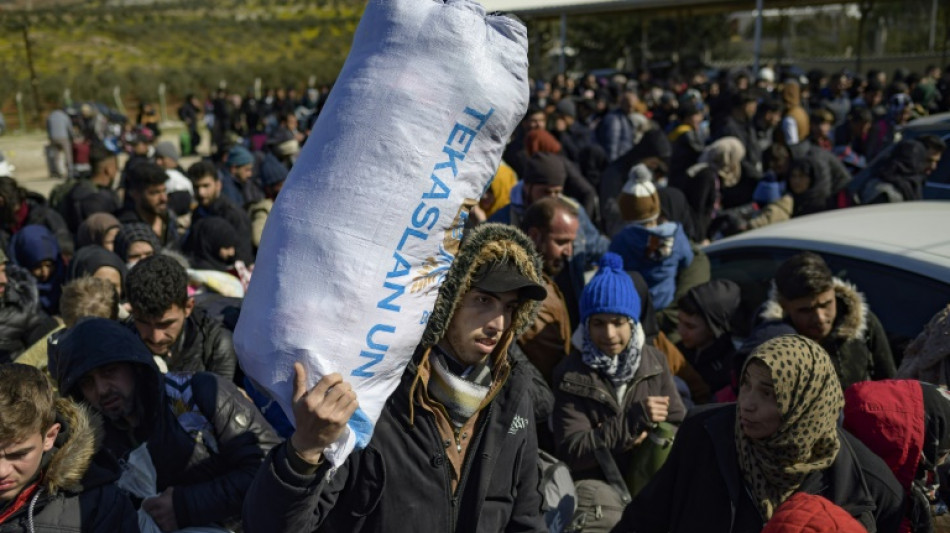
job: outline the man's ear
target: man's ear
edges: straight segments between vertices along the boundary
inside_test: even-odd
[[[186,318],[190,316],[194,309],[195,305],[195,301],[193,297],[189,297],[186,302],[184,309]]]
[[[44,436],[43,449],[44,452],[51,450],[55,443],[57,437],[61,428],[61,424],[55,422],[46,432]]]
[[[540,252],[540,244],[543,239],[543,232],[537,227],[532,227],[527,229],[527,235],[535,245],[536,249]]]

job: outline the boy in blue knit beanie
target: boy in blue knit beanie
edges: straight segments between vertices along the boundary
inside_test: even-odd
[[[597,273],[583,290],[580,303],[581,325],[575,342],[581,352],[568,358],[556,369],[555,408],[552,416],[554,440],[557,444],[557,454],[570,468],[577,487],[578,498],[574,526],[584,525],[585,530],[610,530],[619,520],[624,506],[617,491],[609,486],[607,468],[621,476],[630,471],[631,465],[650,429],[662,421],[678,425],[684,419],[686,410],[678,393],[664,354],[647,342],[639,321],[641,302],[634,285],[619,256],[608,252],[602,256]],[[594,449],[606,447],[613,461],[605,461]]]

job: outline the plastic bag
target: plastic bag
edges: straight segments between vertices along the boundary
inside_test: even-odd
[[[146,444],[142,444],[130,453],[128,458],[120,462],[122,472],[115,484],[121,490],[140,499],[144,499],[158,495],[156,487],[157,483],[157,474]],[[164,533],[151,516],[141,507],[137,510],[139,528],[142,533]],[[177,530],[178,533],[231,533],[229,529],[212,526],[201,526],[199,527],[189,527]]]
[[[505,143],[527,109],[528,95],[526,30],[520,22],[503,16],[488,16],[480,5],[470,0],[373,0],[367,5],[348,58],[321,114],[269,215],[234,339],[241,367],[254,383],[278,402],[290,420],[294,361],[304,363],[312,386],[325,374],[338,372],[353,385],[361,405],[341,439],[324,452],[330,463],[339,466],[354,447],[368,443],[373,427],[421,337],[441,283],[457,249],[469,206],[479,198],[497,169]]]

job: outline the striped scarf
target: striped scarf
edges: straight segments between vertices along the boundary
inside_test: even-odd
[[[585,323],[582,328],[583,336],[583,348],[581,353],[582,361],[589,367],[597,371],[615,386],[627,383],[632,380],[640,365],[645,336],[640,324],[631,319],[632,336],[624,350],[616,356],[607,355],[598,348],[590,336],[588,325]]]
[[[459,367],[459,363],[453,361],[438,347],[434,347],[430,353],[431,373],[427,388],[429,394],[444,407],[452,424],[457,428],[463,427],[476,413],[490,390],[493,378],[490,366],[486,363],[470,366],[459,375],[450,368]]]

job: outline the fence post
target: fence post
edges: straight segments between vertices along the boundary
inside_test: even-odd
[[[15,97],[19,120],[20,124],[20,129],[21,133],[26,131],[26,126],[25,113],[23,103],[23,95],[21,91],[17,91]]]
[[[125,108],[121,98],[121,90],[119,85],[115,85],[113,91],[113,95],[116,107],[120,114],[127,116]]]
[[[63,92],[63,105],[68,108],[68,107],[72,106],[71,89],[69,88],[65,88]]]
[[[159,102],[160,106],[160,111],[161,119],[163,123],[168,121],[166,101],[166,87],[164,83],[160,83],[158,87]]]
[[[262,81],[260,77],[256,77],[254,81],[254,93],[255,97],[259,102],[262,98]]]

